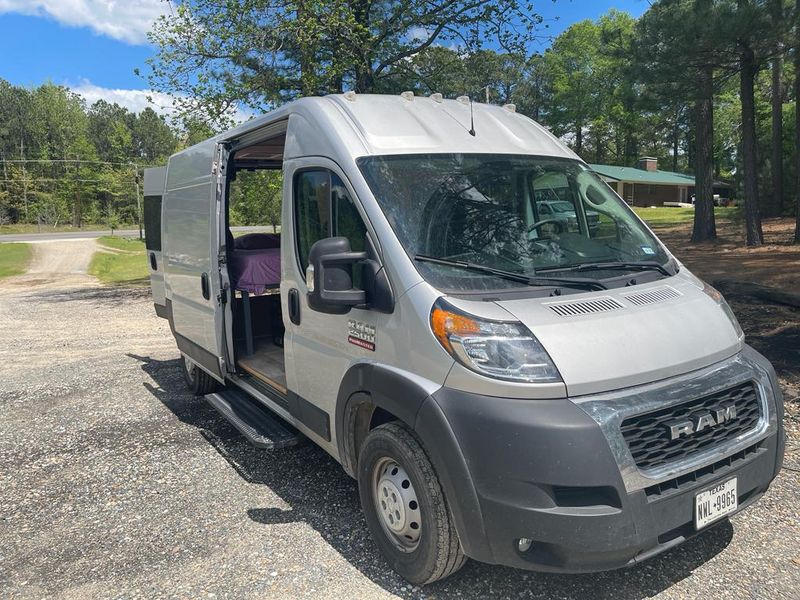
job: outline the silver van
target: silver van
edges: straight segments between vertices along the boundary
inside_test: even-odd
[[[745,343],[743,332],[722,295],[688,271],[613,191],[587,165],[545,129],[508,106],[473,105],[467,98],[417,97],[408,92],[398,96],[344,94],[298,100],[171,157],[165,171],[149,174],[145,207],[156,313],[168,319],[184,363],[186,380],[255,445],[276,450],[306,436],[330,454],[357,482],[367,526],[388,563],[413,584],[429,583],[456,572],[469,559],[540,571],[587,572],[633,565],[673,547],[760,499],[781,467],[784,448],[781,392],[771,364]],[[230,230],[231,188],[264,169],[283,172],[281,232],[234,236]],[[572,219],[552,216],[553,202],[570,203]]]

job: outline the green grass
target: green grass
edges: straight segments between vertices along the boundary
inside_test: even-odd
[[[25,273],[31,256],[31,249],[29,244],[19,243],[4,243],[0,245],[0,279]]]
[[[89,267],[89,273],[105,283],[122,286],[143,286],[149,284],[149,272],[144,242],[134,239],[115,237],[100,237],[97,243],[104,249],[94,254]]]
[[[691,224],[694,219],[694,208],[675,208],[669,207],[647,208],[636,207],[632,209],[649,225],[654,228],[678,226],[684,224]],[[715,216],[717,220],[731,220],[735,219],[738,212],[738,208],[724,207],[717,207],[715,210]]]
[[[94,224],[84,223],[82,228],[75,228],[70,225],[59,225],[55,227],[44,225],[39,226],[35,224],[21,223],[16,224],[8,224],[0,225],[0,235],[9,234],[21,234],[40,233],[63,232],[92,231],[99,231],[108,230],[107,226],[103,224]],[[119,229],[136,229],[137,225],[121,225]]]

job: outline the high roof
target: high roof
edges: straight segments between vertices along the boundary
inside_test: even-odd
[[[610,179],[618,181],[658,185],[695,186],[695,178],[691,176],[673,172],[660,170],[650,171],[634,167],[625,167],[595,164],[591,164],[590,167],[599,174]]]
[[[467,101],[442,99],[439,95],[428,97],[404,95],[365,95],[349,93],[299,99],[218,136],[217,140],[253,140],[259,132],[281,121],[305,121],[306,125],[296,129],[297,133],[286,139],[286,158],[321,152],[318,142],[327,137],[327,144],[348,152],[352,157],[406,153],[488,153],[542,155],[577,159],[576,155],[547,130],[527,117],[515,112],[512,107],[503,107]],[[473,115],[475,136],[470,133],[470,107]],[[312,137],[318,137],[312,149],[306,142]]]

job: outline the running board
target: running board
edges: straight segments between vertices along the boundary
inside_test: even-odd
[[[244,392],[235,388],[228,388],[222,391],[206,395],[206,400],[256,447],[271,450],[279,449],[295,445],[301,440],[301,434],[278,416],[263,408]]]

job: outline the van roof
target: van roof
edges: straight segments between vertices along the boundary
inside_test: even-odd
[[[287,137],[285,159],[320,153],[320,146],[346,152],[353,158],[369,155],[428,153],[466,153],[527,154],[578,159],[576,155],[547,130],[526,116],[516,113],[511,106],[504,107],[474,102],[471,107],[468,99],[450,100],[437,96],[381,95],[347,93],[299,99],[217,136],[216,141],[255,141],[262,130],[265,138],[274,134],[276,124],[296,120],[299,135]],[[471,135],[471,109],[475,134]]]

